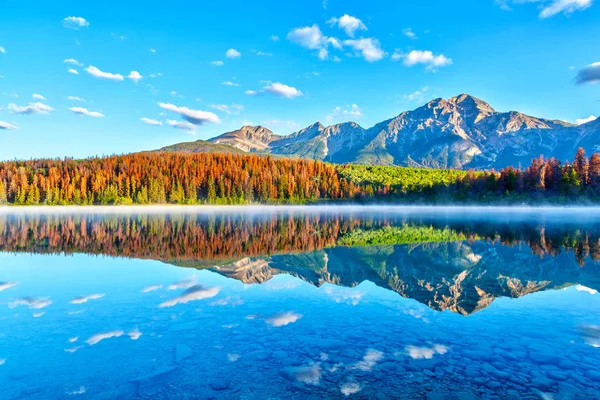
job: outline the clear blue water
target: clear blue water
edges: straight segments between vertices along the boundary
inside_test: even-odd
[[[459,399],[479,398],[584,399],[600,397],[600,263],[594,260],[598,237],[596,217],[552,214],[480,214],[350,211],[331,212],[277,211],[249,215],[245,212],[153,214],[0,214],[0,397],[8,399],[120,399],[151,398],[196,399],[410,398]],[[403,228],[390,237],[390,228]],[[232,240],[239,231],[249,234]],[[424,237],[421,228],[430,228]]]

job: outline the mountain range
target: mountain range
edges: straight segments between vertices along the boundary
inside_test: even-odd
[[[441,168],[470,169],[498,169],[508,166],[528,165],[532,158],[542,155],[565,161],[572,159],[578,147],[582,147],[589,153],[600,150],[600,119],[581,125],[575,125],[564,121],[533,117],[516,111],[504,112],[497,111],[484,101],[470,95],[464,94],[446,100],[439,97],[412,111],[407,111],[367,129],[354,122],[349,122],[326,126],[318,122],[289,135],[279,135],[262,126],[244,126],[205,141],[183,143],[163,148],[158,151],[176,151],[197,152],[208,151],[251,152],[322,160],[327,162]]]

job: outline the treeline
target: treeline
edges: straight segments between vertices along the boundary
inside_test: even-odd
[[[598,201],[600,193],[600,153],[594,153],[589,160],[580,147],[573,162],[562,164],[556,159],[535,158],[527,169],[508,167],[499,171],[466,171],[373,166],[335,165],[310,160],[277,158],[266,156],[213,153],[186,154],[180,153],[145,153],[80,160],[67,159],[61,160],[53,159],[5,162],[0,163],[0,204],[25,205],[193,204],[303,203],[322,201],[390,201],[442,203],[446,202],[567,202],[581,200]]]
[[[218,153],[185,154],[175,153],[140,153],[136,154],[79,160],[67,159],[62,160],[52,159],[6,162],[0,163],[0,204],[30,205],[161,204],[233,204],[283,202],[298,203],[317,200],[350,198],[356,195],[357,189],[353,183],[339,175],[335,166],[316,161]]]

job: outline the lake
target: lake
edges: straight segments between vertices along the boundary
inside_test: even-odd
[[[2,208],[0,212],[0,383],[3,399],[130,399],[134,398],[189,399],[421,398],[432,399],[586,399],[600,396],[600,209],[458,208],[412,207],[306,207],[279,207]]]

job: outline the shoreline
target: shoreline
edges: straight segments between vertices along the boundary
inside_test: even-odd
[[[135,214],[160,214],[164,213],[173,214],[218,214],[226,212],[249,213],[308,212],[331,213],[346,213],[375,212],[395,214],[419,214],[426,213],[443,214],[452,213],[465,214],[474,213],[479,214],[483,212],[497,214],[515,214],[522,215],[542,213],[577,214],[584,212],[600,215],[600,206],[539,206],[521,205],[517,206],[469,205],[406,205],[356,204],[334,205],[330,204],[296,205],[168,205],[136,205],[52,206],[0,206],[0,215],[35,214]]]

